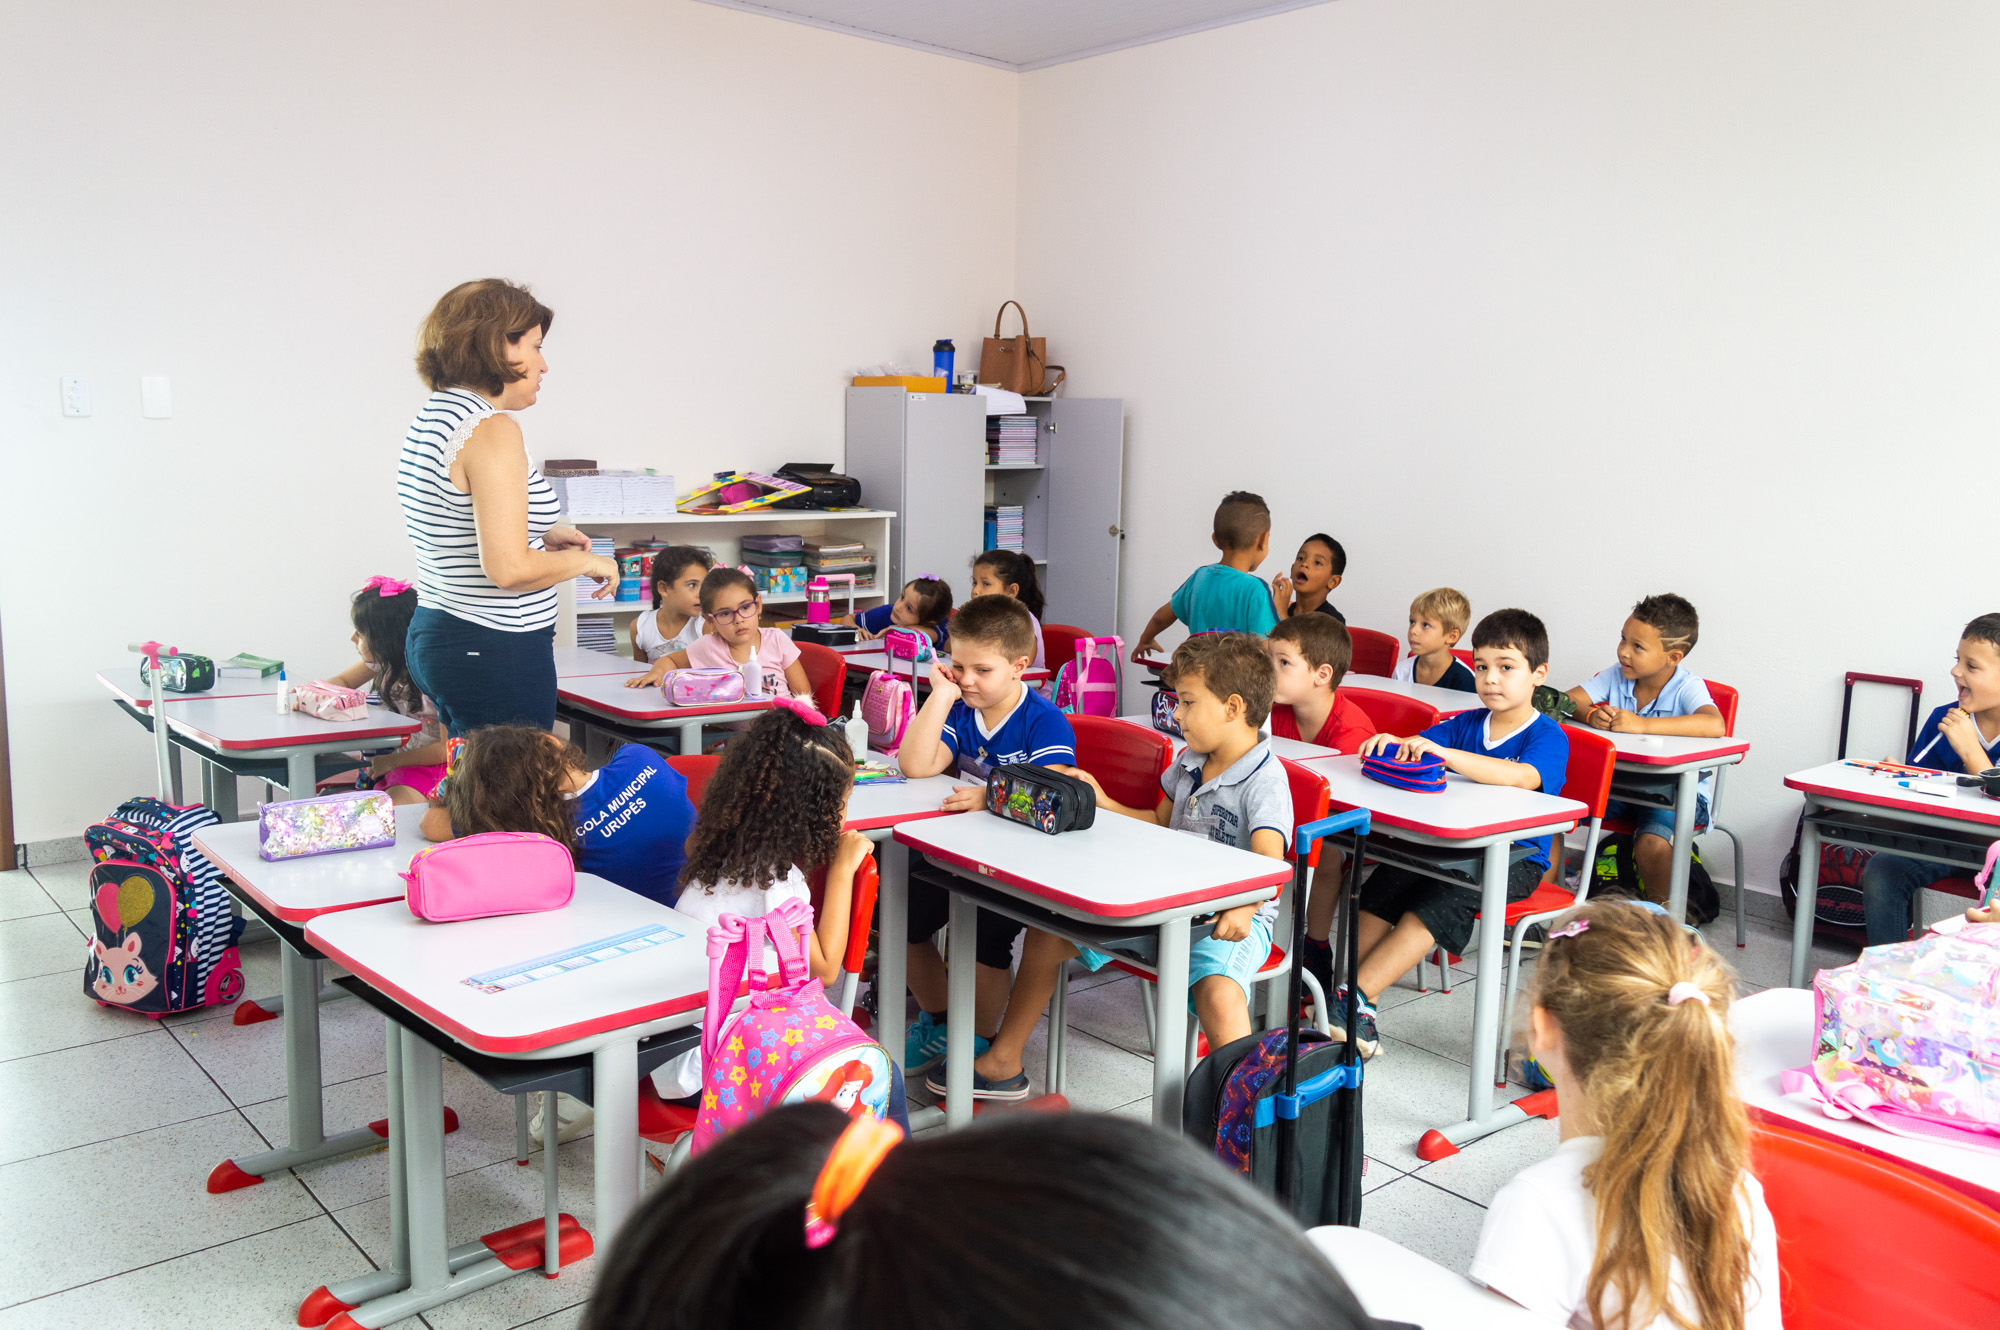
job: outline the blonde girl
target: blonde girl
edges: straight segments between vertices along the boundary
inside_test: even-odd
[[[1524,1170],[1499,1193],[1489,1209],[1470,1273],[1474,1279],[1538,1313],[1583,1330],[1781,1330],[1775,1229],[1759,1183],[1746,1171],[1748,1126],[1733,1078],[1734,1043],[1726,1020],[1735,976],[1697,935],[1643,902],[1595,901],[1556,920],[1538,962],[1529,1015],[1531,1050],[1557,1086],[1562,1140],[1554,1156]]]

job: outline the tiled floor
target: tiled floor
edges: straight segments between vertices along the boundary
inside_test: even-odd
[[[215,1162],[270,1146],[285,1122],[280,1023],[236,1027],[220,1012],[197,1012],[158,1023],[101,1009],[80,992],[86,864],[0,873],[0,1110],[14,1127],[0,1142],[0,1330],[95,1324],[210,1330],[291,1326],[299,1299],[318,1284],[368,1271],[387,1245],[386,1156],[379,1151],[328,1162],[219,1197],[202,1187]],[[1468,1265],[1487,1201],[1517,1169],[1554,1149],[1556,1127],[1536,1120],[1479,1143],[1450,1159],[1426,1165],[1412,1151],[1423,1130],[1464,1116],[1473,975],[1468,961],[1450,995],[1399,987],[1383,1001],[1384,1054],[1370,1065],[1364,1115],[1369,1159],[1363,1224],[1459,1270]],[[451,1234],[459,1240],[539,1213],[541,1168],[514,1165],[511,1104],[448,1063],[445,1088],[462,1126],[446,1140]],[[1152,1072],[1136,980],[1080,975],[1071,984],[1068,1095],[1078,1109],[1149,1115]],[[385,1111],[382,1022],[351,999],[321,1009],[328,1129],[355,1126]],[[579,1323],[594,1271],[587,1260],[555,1280],[516,1278],[430,1313],[422,1323],[457,1330],[568,1330]],[[1739,968],[1745,992],[1785,981],[1789,932],[1752,919],[1748,948],[1736,952],[1730,915],[1707,930]],[[593,1219],[588,1139],[565,1146],[559,1156],[563,1206],[588,1227]],[[276,991],[275,942],[244,949],[252,992]],[[1039,1083],[1044,1043],[1038,1031],[1026,1062]],[[1852,956],[1819,947],[1815,964],[1842,964]]]

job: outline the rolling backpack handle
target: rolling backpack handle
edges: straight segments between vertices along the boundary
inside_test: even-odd
[[[179,655],[178,648],[163,645],[152,639],[139,643],[129,643],[126,650],[142,655],[149,665],[151,712],[151,722],[155,741],[160,800],[172,800],[172,762],[164,709],[162,656],[173,657]]]

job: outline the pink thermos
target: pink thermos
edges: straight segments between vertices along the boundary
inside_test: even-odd
[[[849,597],[848,613],[853,614],[855,591],[855,576],[851,574],[824,574],[813,578],[807,585],[807,617],[806,622],[810,625],[831,623],[831,584],[837,582],[848,583]]]

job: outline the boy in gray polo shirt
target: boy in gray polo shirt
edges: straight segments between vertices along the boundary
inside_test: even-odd
[[[1271,706],[1275,669],[1260,637],[1227,632],[1192,637],[1177,649],[1164,678],[1180,697],[1176,712],[1188,747],[1161,777],[1162,798],[1154,809],[1131,809],[1113,801],[1089,772],[1065,768],[1094,787],[1099,808],[1282,860],[1293,826],[1290,788],[1281,763],[1259,732]],[[1212,933],[1192,943],[1189,962],[1190,1006],[1213,1049],[1252,1033],[1248,996],[1255,975],[1268,957],[1279,904],[1274,900],[1227,909],[1214,916]],[[1113,958],[1031,928],[1027,933],[1008,1008],[990,1048],[975,1061],[974,1097],[1015,1101],[1030,1094],[1021,1054],[1067,960],[1080,959],[1094,971]],[[1132,955],[1152,962],[1152,939],[1134,940]],[[942,1094],[942,1067],[925,1082]]]

